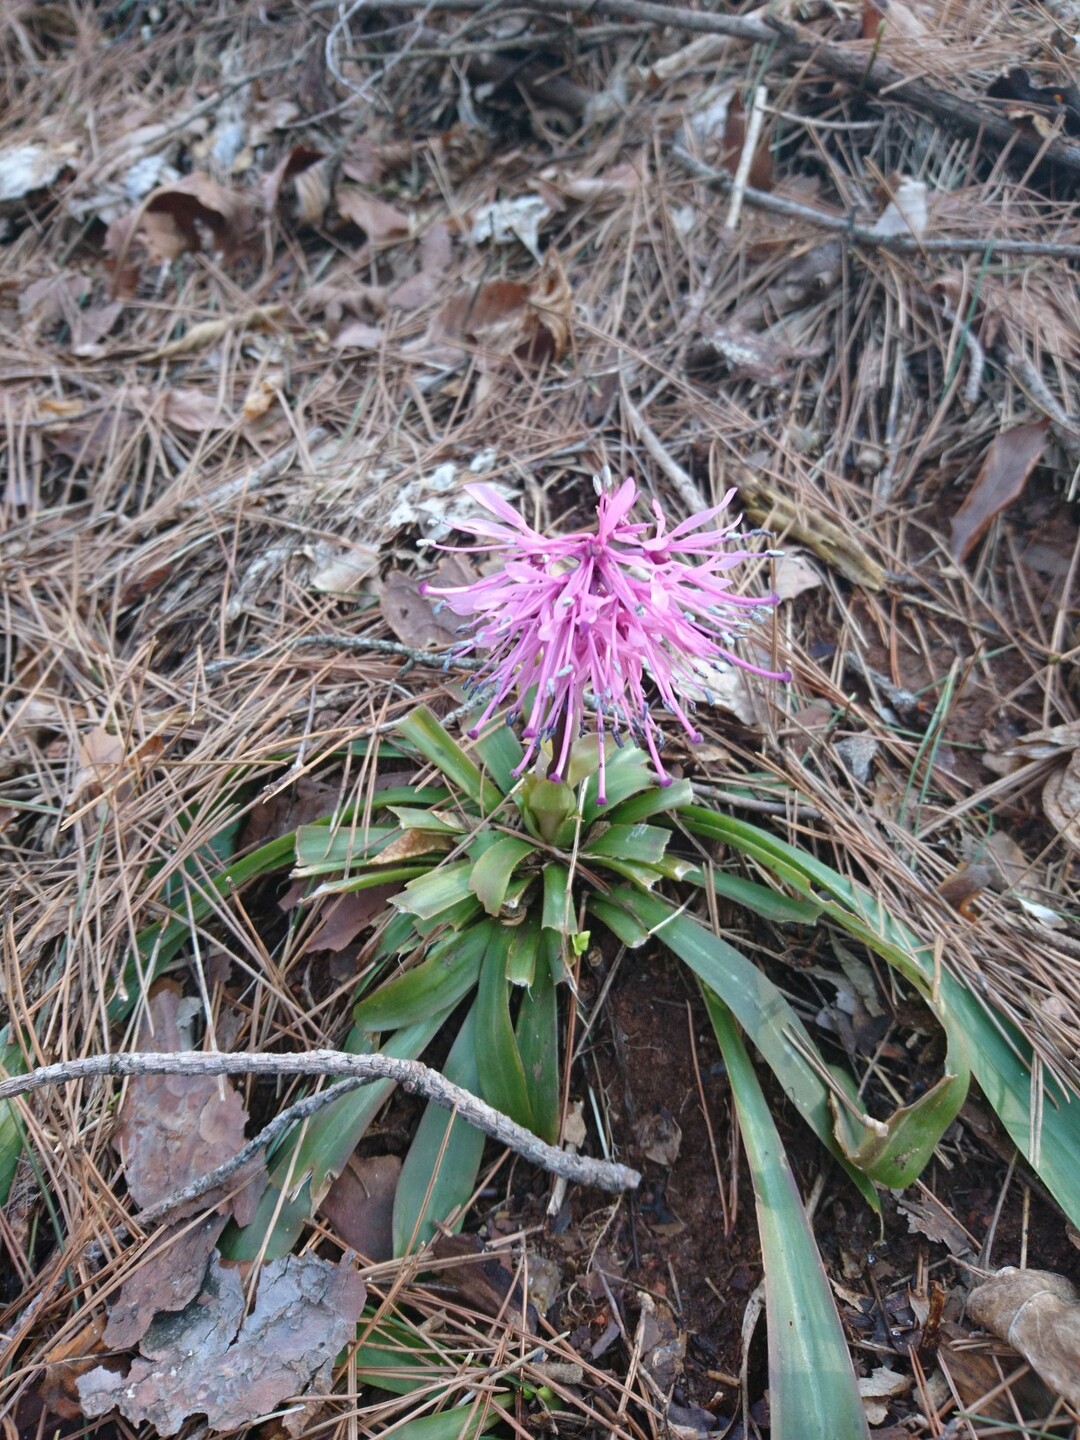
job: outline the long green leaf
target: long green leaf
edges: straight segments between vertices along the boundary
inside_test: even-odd
[[[415,1024],[433,1013],[450,1009],[475,987],[479,976],[482,959],[489,941],[490,922],[485,920],[435,945],[429,955],[418,965],[390,979],[358,1003],[352,1013],[358,1030],[375,1032]]]
[[[725,1061],[754,1188],[764,1270],[768,1335],[771,1440],[868,1440],[870,1434],[842,1326],[798,1188],[766,1100],[730,1010],[704,985],[705,1002]]]
[[[666,946],[729,1006],[776,1076],[786,1095],[822,1142],[844,1166],[866,1200],[877,1210],[880,1205],[871,1182],[847,1161],[836,1139],[825,1064],[820,1058],[816,1067],[807,1056],[817,1056],[817,1049],[801,1020],[776,986],[765,975],[730,944],[709,931],[688,913],[676,911],[668,901],[622,886],[597,910],[625,944],[633,945],[650,936]],[[632,928],[619,929],[618,908],[632,921]]]
[[[487,848],[472,866],[468,887],[477,897],[488,914],[497,917],[501,912],[513,872],[525,858],[535,853],[534,847],[529,841],[510,835],[503,835]]]
[[[424,919],[430,919],[440,915],[454,905],[468,898],[471,893],[470,880],[473,869],[473,860],[467,859],[450,863],[444,863],[408,883],[400,896],[394,897],[392,903],[400,909]]]
[[[536,970],[532,986],[522,995],[515,1030],[520,1055],[530,1093],[535,1133],[552,1144],[557,1143],[560,1119],[560,1083],[558,1010],[556,988],[549,965],[541,963]]]
[[[485,1134],[444,1108],[429,1102],[422,1116],[402,1168],[393,1205],[393,1232],[394,1254],[398,1258],[433,1238],[437,1225],[459,1209],[453,1228],[459,1230],[464,1219],[464,1207],[475,1187],[485,1141]],[[469,1012],[441,1070],[446,1079],[474,1093],[478,1086],[475,1008]]]
[[[614,857],[624,860],[654,864],[664,859],[671,832],[663,828],[642,823],[630,824],[604,824],[595,826],[582,849],[583,855]]]
[[[1009,1020],[944,967],[936,965],[933,953],[909,928],[893,918],[876,898],[820,861],[748,823],[699,808],[690,816],[689,829],[723,839],[809,894],[811,885],[827,898],[822,914],[894,965],[932,1001],[936,995],[939,1013],[949,1017],[954,1033],[960,1033],[974,1077],[1017,1148],[1035,1170],[1073,1224],[1080,1226],[1080,1169],[1075,1160],[1080,1151],[1080,1096],[1065,1090],[1051,1076],[1033,1076],[1033,1047]],[[1043,1097],[1035,1092],[1042,1083]]]
[[[421,705],[416,707],[397,723],[396,729],[421,755],[437,767],[441,773],[478,806],[485,816],[494,812],[503,802],[503,794],[492,780],[486,777],[467,753],[456,743],[426,706]]]
[[[480,1093],[487,1102],[531,1130],[535,1128],[529,1089],[509,1012],[509,983],[506,976],[508,951],[513,932],[510,927],[495,924],[491,929],[489,941],[482,965],[478,991],[476,1019]]]

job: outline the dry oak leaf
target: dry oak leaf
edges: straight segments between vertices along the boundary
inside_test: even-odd
[[[1006,1267],[970,1293],[967,1311],[975,1322],[1012,1346],[1052,1390],[1064,1397],[1073,1408],[1080,1408],[1080,1292],[1067,1278],[1052,1272]]]
[[[186,251],[219,250],[227,256],[233,256],[246,245],[251,237],[253,213],[245,197],[220,185],[202,173],[193,173],[171,184],[154,190],[144,202],[141,212],[140,227],[146,236],[148,247],[162,259],[174,260]]]
[[[357,185],[342,183],[338,188],[334,198],[337,210],[344,218],[365,232],[370,243],[377,246],[392,245],[408,238],[411,230],[409,217]]]
[[[335,1356],[353,1336],[367,1293],[348,1256],[337,1265],[308,1254],[272,1260],[261,1270],[255,1304],[246,1318],[242,1273],[217,1261],[209,1267],[204,1287],[194,1301],[177,1314],[159,1316],[142,1339],[139,1352],[126,1375],[100,1367],[76,1381],[85,1416],[97,1417],[115,1408],[132,1423],[150,1422],[163,1437],[175,1434],[191,1416],[203,1415],[212,1432],[244,1427],[275,1410],[285,1400],[311,1388],[316,1398],[327,1392]]]
[[[1043,419],[1016,426],[997,435],[991,444],[973,485],[951,522],[950,556],[958,564],[964,561],[997,515],[1020,496],[1044,449],[1049,429],[1049,420]]]

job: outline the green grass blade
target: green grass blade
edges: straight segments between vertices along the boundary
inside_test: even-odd
[[[395,1258],[427,1243],[435,1235],[436,1225],[458,1211],[451,1228],[457,1233],[464,1218],[464,1207],[475,1187],[485,1141],[484,1134],[444,1108],[428,1102],[404,1161],[395,1196],[393,1210],[393,1238]],[[478,1087],[475,1008],[469,1011],[442,1069],[445,1078],[475,1093]]]
[[[705,1000],[727,1069],[754,1188],[764,1271],[768,1337],[771,1440],[869,1440],[870,1434],[842,1326],[798,1188],[767,1103],[730,1010],[704,985]]]

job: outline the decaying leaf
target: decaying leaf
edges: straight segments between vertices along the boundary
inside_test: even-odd
[[[786,551],[774,562],[773,581],[773,589],[780,601],[788,601],[807,591],[817,588],[822,584],[821,575],[805,556],[797,551]]]
[[[883,1424],[888,1414],[887,1400],[895,1399],[907,1393],[913,1382],[910,1376],[906,1376],[892,1370],[887,1366],[881,1366],[872,1371],[871,1375],[858,1379],[858,1388],[868,1423],[875,1426]]]
[[[463,1301],[485,1314],[502,1317],[511,1323],[521,1323],[523,1309],[527,1312],[522,1273],[513,1274],[504,1262],[513,1259],[506,1251],[486,1251],[482,1240],[477,1235],[440,1233],[434,1238],[431,1248],[433,1256],[440,1262],[439,1273],[442,1282],[451,1286]],[[538,1323],[533,1315],[531,1328]]]
[[[1047,817],[1054,826],[1060,838],[1074,850],[1080,850],[1080,750],[1074,750],[1067,766],[1053,772],[1044,785],[1042,795],[1042,804]]]
[[[402,1167],[401,1158],[389,1154],[352,1158],[320,1202],[319,1211],[333,1226],[342,1241],[366,1260],[379,1263],[393,1258],[393,1204]]]
[[[410,231],[409,217],[360,187],[346,183],[339,186],[335,196],[335,204],[341,215],[364,232],[372,245],[383,246],[395,244],[408,238]]]
[[[913,235],[920,238],[925,234],[928,221],[928,188],[925,182],[904,176],[896,186],[888,203],[872,227],[873,234],[884,236]]]
[[[493,369],[509,357],[535,365],[560,359],[570,345],[574,299],[557,253],[550,250],[531,286],[511,281],[493,281],[456,293],[438,312],[421,347],[447,363],[462,363],[465,347],[474,348],[481,368]]]
[[[360,320],[352,319],[346,321],[340,328],[334,338],[333,344],[335,349],[347,350],[380,351],[386,342],[386,332],[384,327],[371,325]]]
[[[203,433],[207,430],[225,428],[231,421],[222,413],[217,397],[209,392],[191,387],[177,386],[168,391],[164,399],[163,413],[166,421],[177,428],[193,433]]]
[[[363,582],[377,571],[379,560],[379,551],[377,547],[356,542],[344,548],[325,542],[315,542],[311,552],[313,567],[310,582],[312,588],[323,593],[344,594],[355,592]]]
[[[77,1397],[76,1384],[78,1377],[97,1366],[97,1358],[103,1346],[104,1318],[96,1314],[72,1335],[50,1347],[43,1359],[43,1376],[38,1388],[38,1395],[50,1411],[64,1419],[72,1420],[80,1418],[82,1413]]]
[[[544,186],[555,198],[594,204],[619,203],[639,191],[648,172],[647,157],[643,154],[635,161],[626,161],[597,175],[581,175],[565,172],[554,166],[545,169],[540,176]]]
[[[1019,425],[997,435],[991,444],[975,482],[951,521],[950,555],[958,564],[963,562],[998,514],[1019,497],[1043,452],[1050,424],[1044,419]]]
[[[183,335],[152,351],[144,357],[147,361],[174,359],[218,343],[227,333],[249,329],[262,328],[281,318],[285,310],[283,305],[273,304],[256,307],[243,315],[198,322],[191,326]]]
[[[687,1337],[685,1332],[680,1330],[669,1307],[662,1302],[657,1302],[647,1292],[639,1291],[638,1296],[641,1308],[635,1339],[635,1348],[641,1356],[642,1367],[660,1396],[667,1397],[682,1372],[686,1349]]]
[[[159,1317],[147,1331],[127,1375],[100,1367],[77,1379],[84,1414],[92,1419],[115,1408],[132,1423],[149,1422],[162,1436],[174,1435],[192,1416],[204,1416],[211,1431],[222,1431],[246,1426],[275,1410],[283,1401],[312,1389],[317,1397],[326,1392],[335,1356],[353,1334],[366,1297],[365,1287],[348,1256],[337,1265],[307,1254],[272,1260],[260,1271],[255,1305],[245,1318],[244,1281],[240,1271],[217,1261],[209,1267],[204,1286],[194,1301],[178,1314]]]
[[[301,144],[288,149],[273,170],[263,178],[260,187],[260,196],[265,212],[272,213],[280,204],[302,224],[314,226],[320,224],[332,197],[332,171],[323,151]],[[284,199],[288,185],[289,200]]]
[[[419,593],[417,577],[406,572],[396,570],[389,573],[384,579],[380,601],[382,613],[388,626],[400,642],[414,648],[446,649],[457,640],[458,618],[445,610],[436,615],[434,602]]]
[[[420,241],[418,271],[401,282],[390,291],[386,298],[386,305],[408,311],[418,309],[435,298],[452,256],[452,239],[449,227],[444,221],[438,221],[429,227]]]
[[[1073,1408],[1080,1408],[1080,1290],[1067,1278],[1052,1272],[1006,1267],[970,1293],[967,1311],[974,1321],[1014,1347],[1052,1390],[1064,1397]]]
[[[29,283],[19,296],[18,308],[24,324],[31,334],[47,332],[63,322],[73,329],[77,321],[80,304],[91,292],[91,283],[84,275],[69,271],[56,275],[50,275]]]
[[[160,1203],[194,1180],[232,1158],[245,1144],[246,1111],[240,1096],[230,1081],[208,1076],[160,1075],[132,1078],[126,1092],[113,1142],[122,1159],[129,1192],[142,1209]],[[178,987],[165,981],[151,995],[136,1049],[173,1052],[189,1047],[182,1032],[184,1005]],[[249,1221],[262,1186],[256,1181],[240,1190],[231,1205],[240,1224]],[[213,1192],[196,1203],[202,1210],[221,1200],[221,1194]]]
[[[220,185],[203,174],[196,172],[151,193],[142,206],[140,227],[146,236],[150,250],[163,259],[176,259],[186,251],[217,250],[228,256],[234,255],[249,242],[253,213],[245,197]]]
[[[51,186],[74,161],[79,149],[74,144],[20,143],[0,147],[0,215],[28,196]]]
[[[539,245],[540,228],[553,212],[547,202],[540,195],[526,195],[481,206],[473,214],[471,238],[476,245],[488,241],[498,245],[520,242],[539,264],[541,260]]]
[[[681,1128],[668,1110],[663,1109],[658,1112],[643,1117],[635,1128],[635,1137],[643,1155],[655,1163],[669,1167],[677,1161],[682,1139]]]

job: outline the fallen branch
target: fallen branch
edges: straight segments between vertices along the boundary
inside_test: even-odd
[[[885,234],[855,224],[850,220],[774,193],[743,186],[741,200],[763,210],[803,220],[830,232],[843,235],[856,242],[903,253],[986,254],[996,252],[1026,256],[1043,256],[1064,259],[1080,259],[1080,245],[1049,241],[1034,241],[992,236],[920,238],[912,234]],[[673,145],[670,152],[673,158],[697,179],[726,193],[733,192],[735,187],[732,177],[707,165],[678,145]]]
[[[559,16],[617,17],[697,34],[718,35],[766,47],[760,61],[769,70],[785,64],[804,65],[846,81],[852,88],[921,114],[977,142],[991,142],[1003,149],[1009,145],[1027,159],[1038,158],[1080,176],[1080,144],[1059,136],[1048,140],[1019,131],[1005,115],[968,97],[937,89],[926,79],[910,76],[868,53],[863,47],[827,42],[806,29],[773,16],[738,16],[693,10],[647,0],[523,0],[522,11]],[[473,12],[490,8],[490,0],[427,0],[424,12],[455,11]],[[380,0],[380,10],[416,9],[416,0]]]
[[[520,1125],[422,1063],[381,1054],[357,1055],[327,1049],[295,1054],[219,1053],[193,1052],[104,1054],[50,1065],[0,1081],[0,1101],[31,1091],[84,1079],[162,1074],[191,1075],[253,1074],[262,1075],[327,1075],[353,1078],[363,1085],[382,1078],[394,1081],[409,1093],[416,1093],[457,1114],[484,1133],[550,1173],[575,1182],[614,1193],[636,1189],[642,1176],[627,1166],[576,1155],[547,1144]]]

